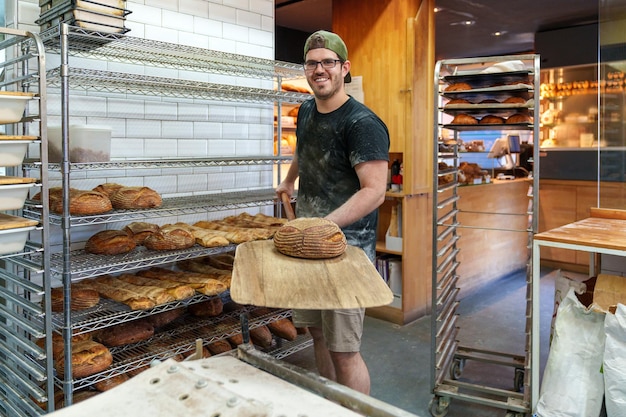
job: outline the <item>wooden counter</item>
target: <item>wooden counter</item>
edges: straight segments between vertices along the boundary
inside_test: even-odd
[[[458,258],[460,265],[458,271],[460,276],[459,285],[461,292],[460,296],[498,278],[526,267],[529,255],[528,248],[529,236],[527,230],[529,218],[528,213],[530,199],[527,194],[532,183],[529,179],[518,179],[516,180],[495,180],[490,184],[462,186],[458,188],[460,212],[458,218],[460,223],[459,232],[461,238],[458,246],[460,250]]]

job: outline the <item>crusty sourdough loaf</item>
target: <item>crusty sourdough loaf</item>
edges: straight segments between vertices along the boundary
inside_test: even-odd
[[[143,241],[143,245],[147,248],[153,250],[173,250],[189,248],[195,244],[196,240],[192,233],[179,226],[173,225],[163,225],[158,232],[150,235]]]
[[[85,251],[93,254],[112,255],[127,253],[133,250],[136,246],[135,240],[125,232],[120,230],[105,230],[96,233],[89,238],[85,245]]]
[[[286,255],[300,258],[315,259],[322,259],[335,257],[344,253],[347,243],[345,236],[341,230],[334,222],[321,218],[307,218],[305,217],[292,220],[286,223],[277,231],[274,237],[274,245],[279,252]]]
[[[135,343],[148,339],[154,335],[154,327],[147,319],[140,319],[115,325],[102,330],[96,336],[96,340],[108,347],[112,347]]]
[[[140,209],[160,207],[162,204],[162,198],[156,191],[148,187],[136,186],[138,187],[124,187],[120,188],[109,197],[114,208],[119,209]]]
[[[99,303],[100,299],[98,292],[92,289],[82,288],[72,286],[70,289],[71,293],[70,309],[73,311],[91,308]],[[51,289],[51,308],[53,312],[59,312],[63,311],[64,305],[64,287],[56,287]]]
[[[123,231],[124,231],[130,236],[134,239],[137,245],[142,245],[144,240],[149,236],[159,231],[160,227],[156,224],[151,223],[147,222],[132,222],[124,227]]]
[[[86,377],[105,370],[112,364],[113,358],[108,348],[102,344],[91,340],[84,340],[72,344],[72,355],[71,359],[72,365],[72,376],[76,378]],[[56,361],[56,368],[57,372],[60,376],[64,376],[65,360],[64,350],[62,351]]]

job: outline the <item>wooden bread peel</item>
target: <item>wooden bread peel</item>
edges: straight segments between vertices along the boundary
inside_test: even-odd
[[[304,259],[287,256],[277,251],[272,240],[259,240],[240,244],[236,248],[230,293],[236,303],[278,308],[326,309],[360,308],[386,305],[392,302],[393,294],[363,250],[349,244],[344,253],[338,257],[327,259]],[[295,218],[289,199],[284,193],[281,197],[288,219]]]

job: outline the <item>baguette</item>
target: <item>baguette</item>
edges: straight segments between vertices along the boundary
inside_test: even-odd
[[[195,291],[191,286],[172,281],[156,279],[157,278],[150,278],[132,274],[124,274],[117,277],[118,279],[127,283],[139,286],[148,286],[162,288],[175,300],[181,300],[189,298],[195,295]]]
[[[87,279],[74,284],[79,287],[84,288],[88,288],[96,290],[101,296],[127,305],[133,310],[140,310],[153,308],[156,304],[153,300],[148,297],[138,295],[134,292],[121,288],[117,288],[101,282],[99,282],[94,279]]]
[[[169,281],[173,281],[186,284],[190,286],[199,293],[207,295],[217,295],[227,290],[228,286],[223,282],[205,274],[172,271],[164,268],[151,268],[151,269],[137,272],[137,275],[150,278]]]
[[[96,277],[96,281],[113,287],[130,291],[140,296],[146,297],[154,301],[155,305],[159,305],[174,301],[176,300],[172,295],[168,293],[166,289],[153,286],[135,285],[111,276]]]

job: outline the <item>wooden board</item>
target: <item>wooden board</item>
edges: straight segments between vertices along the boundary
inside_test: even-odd
[[[329,309],[371,307],[390,304],[393,299],[393,294],[363,250],[353,246],[348,246],[345,253],[335,258],[319,260],[302,259],[287,256],[277,252],[271,239],[241,243],[236,250],[230,293],[233,300],[237,303],[280,308]]]
[[[36,178],[24,177],[4,176],[0,176],[0,185],[19,184],[33,183],[36,182]]]
[[[26,227],[36,225],[39,223],[37,221],[15,216],[8,215],[0,213],[0,230],[5,230]]]
[[[534,235],[535,240],[551,241],[555,242],[582,245],[599,248],[621,250],[626,250],[626,221],[624,220],[595,217],[585,219]]]

